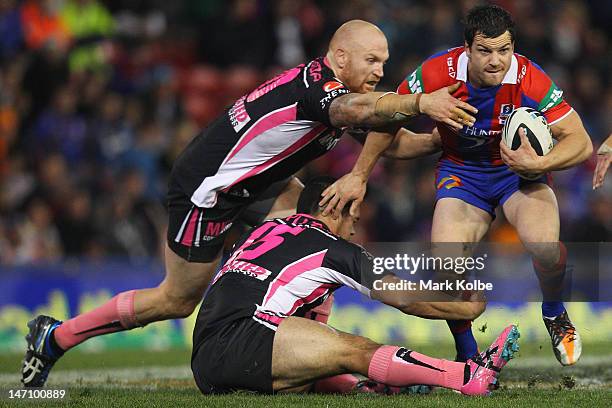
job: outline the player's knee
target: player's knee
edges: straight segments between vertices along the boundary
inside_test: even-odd
[[[484,302],[471,302],[469,308],[470,316],[465,318],[467,319],[465,320],[474,320],[478,318],[479,316],[483,314],[486,309],[486,302],[482,301]]]
[[[381,345],[366,338],[353,336],[350,342],[350,345],[347,349],[340,363],[340,368],[346,372],[367,372],[368,367],[373,355],[380,346]]]
[[[534,260],[538,262],[542,266],[546,268],[552,267],[559,262],[560,254],[560,248],[558,242],[552,242],[552,238],[550,242],[531,242],[525,245],[526,248],[531,255]]]
[[[176,314],[172,318],[185,318],[191,315],[194,311],[198,304],[200,299],[196,300],[192,299],[182,299],[182,301],[175,306],[174,309]]]
[[[165,317],[169,319],[174,318],[185,318],[191,315],[201,300],[202,296],[194,293],[176,293],[162,288],[162,296],[160,296],[160,305],[164,311]]]

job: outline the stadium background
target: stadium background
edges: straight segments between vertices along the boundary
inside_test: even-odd
[[[393,88],[426,57],[440,50],[461,44],[462,33],[459,19],[475,1],[316,1],[192,0],[179,2],[157,1],[21,1],[1,0],[0,13],[0,354],[23,350],[27,319],[43,311],[61,319],[92,308],[120,290],[156,285],[164,276],[160,256],[165,234],[164,196],[168,174],[174,158],[195,134],[231,102],[277,72],[322,54],[333,31],[347,19],[362,18],[378,24],[389,39],[391,57],[380,90]],[[612,2],[602,1],[521,1],[497,1],[513,13],[517,26],[516,50],[539,63],[565,92],[566,99],[580,113],[596,147],[612,132],[611,41]],[[369,196],[363,205],[357,241],[428,241],[434,193],[434,157],[411,161],[386,161],[378,166],[371,179]],[[562,240],[572,242],[609,242],[612,229],[612,180],[597,192],[590,191],[594,157],[582,166],[553,175],[562,218]],[[341,291],[330,323],[376,339],[420,344],[452,341],[444,323],[413,319]],[[78,347],[85,351],[127,347],[141,347],[158,350],[189,345],[194,316],[184,321],[155,323],[144,329],[96,338]],[[537,304],[517,303],[492,306],[476,323],[478,340],[488,338],[509,320],[518,321],[528,340],[547,343]],[[612,342],[612,304],[574,303],[569,311],[586,341]],[[299,174],[305,179],[318,173],[340,176],[350,170],[360,147],[347,137],[332,151]],[[494,242],[517,242],[515,233],[500,213],[487,239]],[[416,130],[429,130],[431,123],[419,118],[410,126]]]

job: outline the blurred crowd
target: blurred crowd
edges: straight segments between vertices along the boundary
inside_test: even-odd
[[[53,262],[64,258],[160,257],[165,237],[165,195],[167,179],[173,160],[196,133],[237,98],[277,72],[325,53],[330,36],[343,21],[359,17],[377,24],[388,36],[391,56],[379,89],[391,90],[425,58],[437,51],[462,44],[461,16],[477,1],[431,0],[336,1],[296,0],[191,0],[178,2],[133,0],[0,0],[0,265]],[[496,1],[513,13],[517,26],[516,51],[526,55],[541,65],[564,91],[566,99],[580,114],[596,148],[612,130],[612,49],[609,23],[612,19],[611,1]],[[358,241],[428,240],[433,207],[435,157],[408,161],[385,160],[374,172],[362,211]],[[594,160],[571,170],[555,173],[554,180],[562,218],[562,239],[569,241],[609,241],[612,229],[612,180],[597,192],[590,191]],[[351,169],[361,146],[347,136],[332,152],[308,166],[299,176],[305,178],[322,173],[340,176]],[[504,242],[516,241],[516,235],[501,213],[487,239]],[[429,131],[432,123],[419,117],[411,126],[416,131]]]

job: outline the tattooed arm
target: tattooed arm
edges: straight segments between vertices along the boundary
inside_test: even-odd
[[[352,93],[344,95],[333,100],[329,109],[329,115],[332,125],[336,127],[357,126],[363,126],[377,128],[404,123],[407,119],[420,113],[426,114],[436,121],[445,123],[455,128],[459,129],[466,125],[473,125],[475,118],[469,114],[477,112],[474,107],[451,96],[460,84],[456,84],[436,91],[430,94],[413,94],[399,95],[392,93],[373,92],[364,94]]]

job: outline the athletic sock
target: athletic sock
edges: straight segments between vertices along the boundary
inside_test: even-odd
[[[539,281],[543,296],[542,309],[543,316],[549,318],[553,318],[563,313],[565,308],[561,300],[563,292],[563,283],[566,269],[567,253],[567,249],[563,243],[559,242],[560,255],[557,264],[549,268],[545,268],[535,260],[533,260],[533,266]]]
[[[566,310],[564,306],[563,302],[557,301],[559,302],[553,301],[546,302],[542,302],[542,313],[543,317],[551,319],[561,314]]]
[[[456,356],[457,361],[465,362],[471,357],[478,353],[478,345],[473,335],[471,327],[472,323],[468,320],[447,320],[447,323],[454,338],[457,355]]]
[[[465,381],[467,364],[434,358],[407,349],[394,346],[381,346],[374,354],[370,362],[368,373],[369,378],[378,382],[399,387],[416,384],[421,384],[445,387],[460,391]]]
[[[61,350],[65,351],[81,343],[87,339],[96,336],[109,333],[127,330],[140,326],[138,325],[134,311],[134,298],[135,290],[120,293],[101,306],[89,312],[80,315],[66,321],[59,326],[53,331],[52,340]]]

